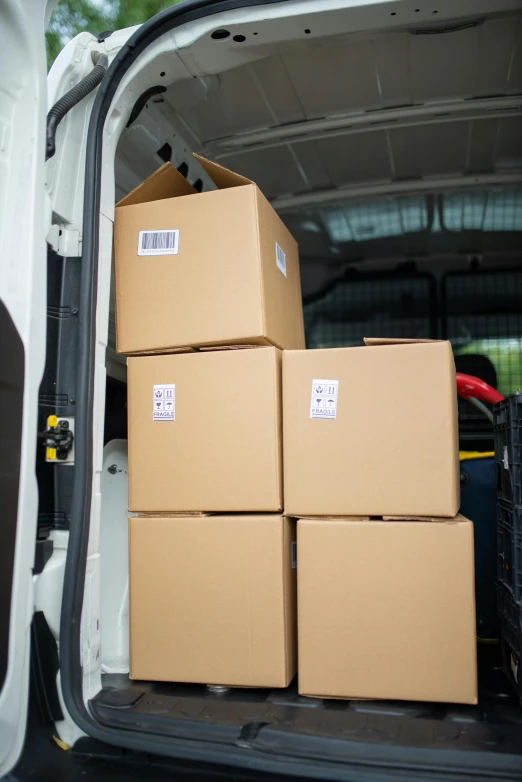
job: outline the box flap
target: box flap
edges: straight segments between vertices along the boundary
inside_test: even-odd
[[[172,511],[163,511],[161,512],[145,512],[141,513],[139,512],[129,515],[129,520],[132,518],[151,519],[174,518],[205,518],[218,514],[214,514],[210,512],[190,511],[182,511],[178,512]]]
[[[383,521],[416,521],[452,523],[460,523],[464,522],[468,524],[469,520],[461,514],[458,514],[454,517],[440,517],[432,516],[428,517],[400,515],[398,516],[383,516]]]
[[[214,345],[198,347],[198,352],[211,352],[220,351],[235,350],[256,349],[264,347],[271,347],[268,345],[250,344],[246,344],[228,345]]]
[[[198,155],[193,153],[194,156],[219,189],[224,189],[228,188],[255,184],[252,180],[235,173],[218,164]]]
[[[150,176],[117,203],[116,207],[139,204],[198,193],[181,173],[169,162],[167,162],[159,168]]]
[[[422,339],[410,338],[370,338],[364,337],[364,344],[367,346],[392,345],[399,344],[405,344],[428,343],[437,342],[441,340]]]
[[[309,516],[305,515],[299,515],[298,521],[328,522],[337,521],[345,521],[355,522],[370,521],[372,517],[368,516],[337,516],[329,515],[323,516],[313,515]]]

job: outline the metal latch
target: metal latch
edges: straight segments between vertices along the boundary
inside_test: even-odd
[[[44,440],[44,444],[46,451],[46,462],[73,463],[73,452],[74,434],[73,419],[69,417],[58,418],[55,414],[47,417],[47,428],[44,432],[39,433],[39,437]]]

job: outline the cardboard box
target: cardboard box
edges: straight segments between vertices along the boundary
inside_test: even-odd
[[[407,340],[367,340],[367,346],[346,348],[285,352],[283,360],[283,400],[285,511],[293,516],[328,515],[353,516],[364,515],[456,516],[460,502],[457,408],[455,366],[450,343]]]
[[[286,687],[296,673],[296,631],[295,522],[280,515],[236,516],[180,517],[134,517],[129,519],[130,609],[130,678],[135,679],[261,687]]]
[[[476,641],[474,579],[473,524],[461,516],[453,520],[381,521],[325,520],[298,520],[298,605],[299,693],[310,696],[477,703]]]
[[[144,357],[128,358],[129,484],[129,510],[138,512],[201,511],[222,512],[277,511],[282,510],[281,352],[273,346]]]
[[[217,186],[217,190],[198,194],[170,162],[165,164],[116,205],[114,230],[117,351],[126,354],[167,352],[178,347],[241,344],[272,344],[280,348],[305,348],[297,243],[254,183],[198,156],[199,161]]]

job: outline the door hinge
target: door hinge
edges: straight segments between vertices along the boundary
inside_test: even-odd
[[[74,462],[74,453],[73,449],[74,439],[74,419],[71,417],[59,417],[55,415],[50,415],[47,419],[47,429],[43,432],[39,433],[39,438],[43,440],[43,444],[46,450],[46,461],[53,463],[70,464]]]

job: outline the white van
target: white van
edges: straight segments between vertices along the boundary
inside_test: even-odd
[[[300,243],[308,347],[355,344],[364,336],[449,337],[457,353],[490,359],[504,394],[522,384],[522,0],[188,0],[165,11],[138,28],[75,37],[58,56],[46,81],[44,32],[53,3],[46,0],[4,0],[0,6],[0,494],[0,776],[14,768],[22,748],[26,726],[31,644],[39,672],[35,685],[60,742],[81,751],[85,738],[144,753],[274,774],[334,779],[522,779],[522,717],[499,666],[496,645],[484,645],[479,706],[310,700],[289,691],[230,690],[128,681],[126,431],[126,366],[114,348],[112,238],[115,203],[167,159],[200,191],[214,187],[191,154],[197,151],[256,181]],[[460,435],[475,449],[492,437],[479,419],[463,416]],[[66,422],[59,437],[46,431],[52,414]],[[61,449],[61,459],[46,462],[46,446]],[[62,99],[46,124],[46,113]]]

